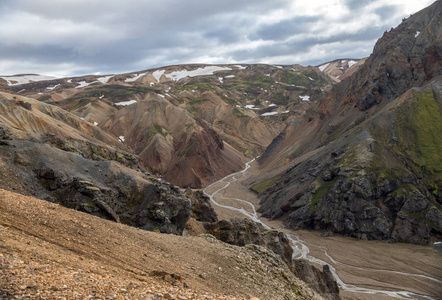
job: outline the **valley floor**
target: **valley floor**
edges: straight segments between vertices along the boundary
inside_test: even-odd
[[[366,241],[338,236],[325,237],[319,232],[302,230],[295,231],[284,228],[280,221],[270,221],[264,218],[259,218],[267,225],[285,232],[294,238],[299,237],[310,250],[309,255],[320,259],[335,267],[339,276],[345,284],[372,290],[392,291],[394,292],[405,291],[427,296],[431,299],[441,299],[442,291],[442,255],[429,246],[421,246],[398,243],[389,243],[385,241]],[[252,166],[245,174],[236,176],[238,180],[233,182],[214,196],[215,200],[220,204],[237,208],[243,208],[250,213],[253,213],[252,205],[235,199],[245,199],[258,209],[259,201],[256,195],[241,183],[256,172],[256,164],[252,164]],[[340,285],[340,296],[344,299],[394,299],[386,294],[374,293],[365,293],[346,291]],[[243,213],[214,205],[220,219],[235,217],[245,218]],[[219,182],[206,189],[209,194],[223,187],[227,183]],[[407,299],[405,295],[401,296],[396,293],[396,297]],[[227,182],[231,180],[223,180]]]

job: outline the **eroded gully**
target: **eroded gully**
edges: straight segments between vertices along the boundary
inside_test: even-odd
[[[388,270],[365,268],[349,265],[338,261],[329,254],[326,247],[309,243],[301,239],[293,230],[286,232],[294,250],[293,259],[304,259],[316,264],[322,265],[329,264],[331,271],[341,290],[356,293],[383,295],[401,299],[435,299],[427,295],[419,294],[409,291],[393,291],[367,288],[345,283],[340,277],[336,268],[339,265],[364,271],[392,273],[412,277],[418,277],[433,281],[438,284],[442,284],[441,280],[425,275]],[[219,207],[240,213],[256,222],[261,224],[266,228],[272,228],[264,222],[267,222],[257,214],[255,205],[245,199],[230,197],[226,197],[220,194],[221,191],[227,190],[232,183],[245,176],[255,159],[247,163],[243,170],[229,175],[216,182],[206,187],[203,192],[208,196],[213,204]],[[331,264],[310,254],[309,246],[321,249],[326,257],[331,261]],[[240,208],[220,203],[224,199],[244,205]],[[210,192],[216,185],[220,185],[220,187]]]

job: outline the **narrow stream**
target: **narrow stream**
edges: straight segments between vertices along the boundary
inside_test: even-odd
[[[205,195],[209,197],[212,203],[217,206],[234,211],[238,212],[258,223],[262,224],[265,228],[270,229],[270,227],[261,220],[256,211],[256,207],[251,203],[244,199],[225,197],[217,194],[222,191],[227,189],[232,183],[245,176],[245,174],[255,160],[255,158],[247,163],[243,170],[229,175],[216,182],[206,187],[203,191]],[[398,274],[406,276],[419,277],[425,278],[436,282],[442,285],[442,281],[432,277],[423,275],[395,271],[389,270],[371,269],[352,266],[336,261],[328,252],[326,247],[311,244],[304,241],[292,231],[291,233],[287,234],[294,250],[293,259],[305,259],[313,263],[324,265],[328,263],[318,258],[311,256],[308,245],[317,247],[322,250],[334,265],[340,265],[361,270],[367,270],[379,272],[385,272]],[[334,266],[329,264],[331,271],[341,290],[357,293],[374,294],[382,294],[401,299],[425,299],[436,300],[430,296],[418,294],[408,291],[390,291],[360,287],[350,284],[346,284],[339,276]],[[238,208],[231,206],[221,204],[215,200],[215,196],[225,199],[233,200],[244,204],[251,207],[252,213],[243,208]],[[212,193],[208,193],[208,189],[220,183],[224,184]]]

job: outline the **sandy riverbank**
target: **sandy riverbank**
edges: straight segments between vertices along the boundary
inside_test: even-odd
[[[283,231],[294,236],[296,235],[306,242],[310,250],[311,255],[327,262],[335,267],[341,279],[346,283],[374,290],[399,291],[406,291],[429,296],[435,299],[441,299],[442,291],[442,255],[430,246],[421,246],[398,243],[389,243],[385,241],[365,241],[338,236],[324,237],[318,232],[302,230],[296,231],[285,229],[280,221],[272,221],[261,219],[268,225],[274,228],[279,228]],[[220,204],[246,209],[249,212],[253,212],[252,206],[232,198],[247,200],[255,206],[259,208],[259,200],[255,194],[242,184],[248,177],[254,174],[256,166],[252,165],[244,177],[238,176],[238,180],[232,183],[225,189],[219,192],[215,198]],[[387,295],[346,292],[341,289],[341,295],[343,299],[393,299]],[[220,218],[245,217],[239,212],[214,206]],[[212,192],[224,186],[221,182],[210,187],[207,191]],[[433,280],[424,276],[435,278],[440,281]],[[325,247],[330,258],[325,254]]]

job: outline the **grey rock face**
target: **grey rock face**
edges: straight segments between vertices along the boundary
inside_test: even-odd
[[[268,249],[272,252],[280,256],[296,276],[309,284],[313,288],[319,292],[325,299],[340,299],[338,286],[331,273],[328,266],[324,266],[323,272],[304,260],[293,260],[293,251],[289,240],[285,234],[276,230],[267,230],[260,224],[248,219],[241,219],[235,218],[233,219],[223,220],[213,223],[208,223],[204,224],[206,231],[220,240],[234,245],[250,247],[256,246],[255,249]]]
[[[65,151],[50,145],[23,141],[13,140],[10,146],[4,147],[1,154],[11,168],[11,174],[16,174],[21,182],[25,182],[28,194],[60,204],[67,207],[79,210],[129,225],[149,230],[182,235],[186,223],[191,214],[191,202],[178,188],[168,183],[157,180],[138,170],[130,169],[114,161],[95,161],[81,156],[76,153]],[[21,161],[26,161],[26,165],[16,161],[19,156]]]

